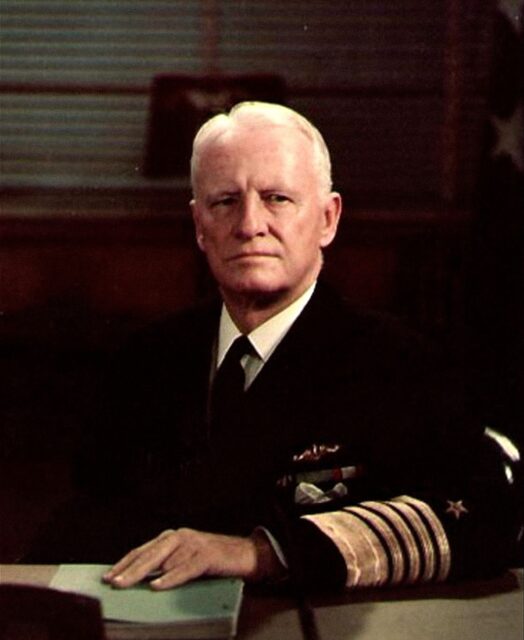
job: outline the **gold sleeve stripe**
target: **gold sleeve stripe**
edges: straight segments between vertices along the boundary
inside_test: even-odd
[[[397,533],[393,527],[379,514],[375,513],[362,504],[362,505],[349,508],[347,510],[363,520],[374,532],[381,542],[388,557],[389,561],[389,569],[387,578],[387,582],[391,584],[398,584],[402,582],[406,573],[406,557]]]
[[[400,502],[396,503],[392,501],[387,503],[391,508],[396,510],[399,514],[405,518],[406,525],[411,528],[415,540],[420,554],[421,566],[419,578],[420,582],[426,582],[431,580],[435,574],[436,562],[434,547],[432,539],[428,532],[426,527],[417,515],[410,505]]]
[[[420,500],[407,496],[399,496],[392,501],[395,503],[404,503],[409,505],[424,523],[432,539],[435,556],[438,565],[434,579],[437,581],[444,581],[449,575],[451,564],[451,552],[448,540],[444,529],[439,519],[428,504]]]
[[[339,511],[303,516],[303,518],[309,520],[334,542],[345,560],[347,568],[347,579],[346,586],[350,587],[363,586],[379,586],[385,583],[389,574],[388,559],[382,544],[371,529],[360,519],[352,513]]]
[[[390,503],[372,502],[364,502],[361,506],[382,516],[385,521],[397,535],[397,540],[402,552],[404,563],[404,571],[401,581],[410,584],[418,582],[420,578],[422,559],[421,547],[417,539],[413,534],[413,530],[407,524],[402,515],[393,508]]]
[[[386,502],[369,501],[345,508],[340,511],[302,516],[310,521],[334,542],[346,562],[348,587],[424,582],[445,579],[449,573],[451,559],[449,544],[442,525],[430,507],[426,503],[407,496],[402,496]]]

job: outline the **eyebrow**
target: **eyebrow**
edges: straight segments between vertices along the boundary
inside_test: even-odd
[[[277,185],[271,188],[261,190],[260,192],[262,195],[279,194],[289,194],[291,195],[295,190],[290,187],[287,187],[283,185]]]
[[[215,192],[210,193],[205,197],[204,201],[206,205],[210,205],[217,200],[226,197],[240,198],[242,194],[242,189],[233,188],[231,189],[226,189],[218,190]],[[291,197],[296,197],[297,191],[290,186],[275,183],[274,185],[257,191],[261,196],[266,196],[273,193],[287,195]]]
[[[216,200],[225,197],[236,197],[240,195],[240,190],[230,190],[224,189],[226,190],[222,190],[212,193],[208,194],[205,199],[205,201],[207,204],[211,203]]]

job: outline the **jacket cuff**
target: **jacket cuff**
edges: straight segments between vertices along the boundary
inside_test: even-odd
[[[339,549],[332,539],[314,524],[303,518],[295,518],[271,527],[271,532],[279,542],[288,566],[289,580],[298,592],[305,592],[341,589],[345,586],[347,573],[344,558]]]

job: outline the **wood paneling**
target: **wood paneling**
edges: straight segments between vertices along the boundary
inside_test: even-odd
[[[181,210],[170,215],[143,216],[118,220],[85,216],[42,219],[16,217],[0,221],[0,234],[3,239],[0,256],[0,293],[4,324],[9,317],[32,308],[77,307],[96,316],[126,315],[131,318],[147,318],[174,311],[195,301],[209,290],[210,282],[203,259],[194,242],[192,224],[189,214]],[[450,294],[448,290],[461,277],[466,222],[460,213],[427,210],[403,211],[357,211],[344,217],[336,242],[326,253],[325,274],[356,304],[403,314],[414,325],[431,328],[434,322],[453,323],[453,309],[447,310]]]

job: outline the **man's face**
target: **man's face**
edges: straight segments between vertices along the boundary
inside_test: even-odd
[[[244,125],[227,130],[203,143],[196,177],[195,198],[192,204],[198,244],[206,254],[211,269],[226,300],[233,296],[253,297],[276,296],[290,302],[297,298],[317,278],[322,262],[321,248],[329,244],[334,237],[340,212],[340,197],[336,194],[321,193],[310,140],[295,128],[260,124],[249,126]]]

